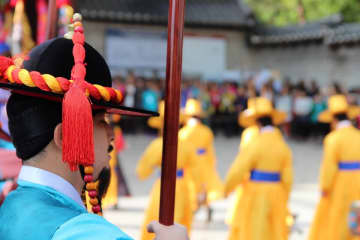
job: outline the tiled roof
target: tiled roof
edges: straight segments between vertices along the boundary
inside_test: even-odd
[[[344,24],[339,26],[333,30],[332,34],[328,37],[327,43],[334,46],[339,45],[348,44],[359,43],[360,41],[360,24],[356,23],[347,23],[349,24]]]
[[[261,45],[268,46],[273,45],[296,44],[300,44],[308,42],[325,42],[329,36],[331,36],[336,28],[341,24],[342,18],[337,15],[315,22],[301,25],[297,25],[282,27],[278,27],[258,26],[254,28],[250,36],[250,43],[254,45]]]
[[[87,0],[77,1],[76,9],[88,20],[109,21],[127,23],[135,23],[146,24],[163,25],[167,24],[169,0]],[[189,26],[222,27],[236,28],[252,26],[254,22],[253,16],[251,10],[244,5],[241,0],[186,0],[185,24]]]
[[[251,43],[257,45],[257,44],[272,45],[279,44],[296,43],[301,42],[323,40],[324,36],[328,33],[328,27],[323,25],[305,25],[303,26],[294,27],[272,28],[266,28],[258,29],[251,35],[250,39]]]

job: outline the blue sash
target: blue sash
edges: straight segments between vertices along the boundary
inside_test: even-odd
[[[250,176],[251,181],[271,182],[279,182],[280,180],[280,173],[276,172],[261,171],[257,170],[252,170],[251,173],[251,178]]]
[[[184,170],[182,169],[178,169],[176,173],[177,178],[182,178],[184,175]]]
[[[206,149],[202,148],[198,148],[200,149],[197,149],[197,153],[198,155],[202,155],[206,153]]]
[[[360,170],[360,162],[339,162],[338,165],[339,170],[345,171],[349,171]]]
[[[179,178],[183,178],[184,174],[184,169],[178,169],[176,172],[176,177]],[[161,172],[159,172],[159,176],[161,176]]]

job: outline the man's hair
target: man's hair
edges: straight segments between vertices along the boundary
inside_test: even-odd
[[[61,103],[48,101],[44,101],[43,99],[37,98],[16,94],[12,94],[9,99],[7,105],[7,110],[9,121],[9,128],[13,143],[16,149],[17,156],[23,160],[27,160],[43,150],[52,140],[55,127],[62,121],[62,107]]]
[[[259,118],[258,117],[257,122],[262,126],[273,126],[273,122],[271,117],[269,116],[263,116]]]

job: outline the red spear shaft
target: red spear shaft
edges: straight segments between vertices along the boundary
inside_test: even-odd
[[[48,14],[47,18],[46,35],[46,40],[56,37],[57,16],[57,11],[56,0],[49,0],[48,5]]]
[[[182,60],[183,38],[184,20],[185,0],[169,0],[168,32],[167,51],[166,82],[165,109],[165,115],[163,139],[162,171],[161,176],[161,184],[160,207],[159,222],[168,226],[173,225],[174,219],[175,190],[176,184],[177,151],[178,139],[179,114],[180,96],[180,87],[182,71]]]

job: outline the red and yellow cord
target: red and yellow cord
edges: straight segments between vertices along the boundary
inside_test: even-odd
[[[33,71],[30,72],[25,69],[18,68],[14,65],[10,65],[5,71],[3,75],[3,80],[7,80],[9,83],[23,85],[29,87],[35,88],[36,87],[44,91],[60,94],[64,94],[68,91],[70,86],[73,82],[73,80],[69,80],[65,78],[61,77],[55,77],[51,75],[47,74],[40,74],[39,72]],[[107,102],[118,103],[122,102],[122,96],[121,92],[113,88],[101,86],[102,85],[86,83],[86,94],[92,98],[96,100],[103,100]]]

